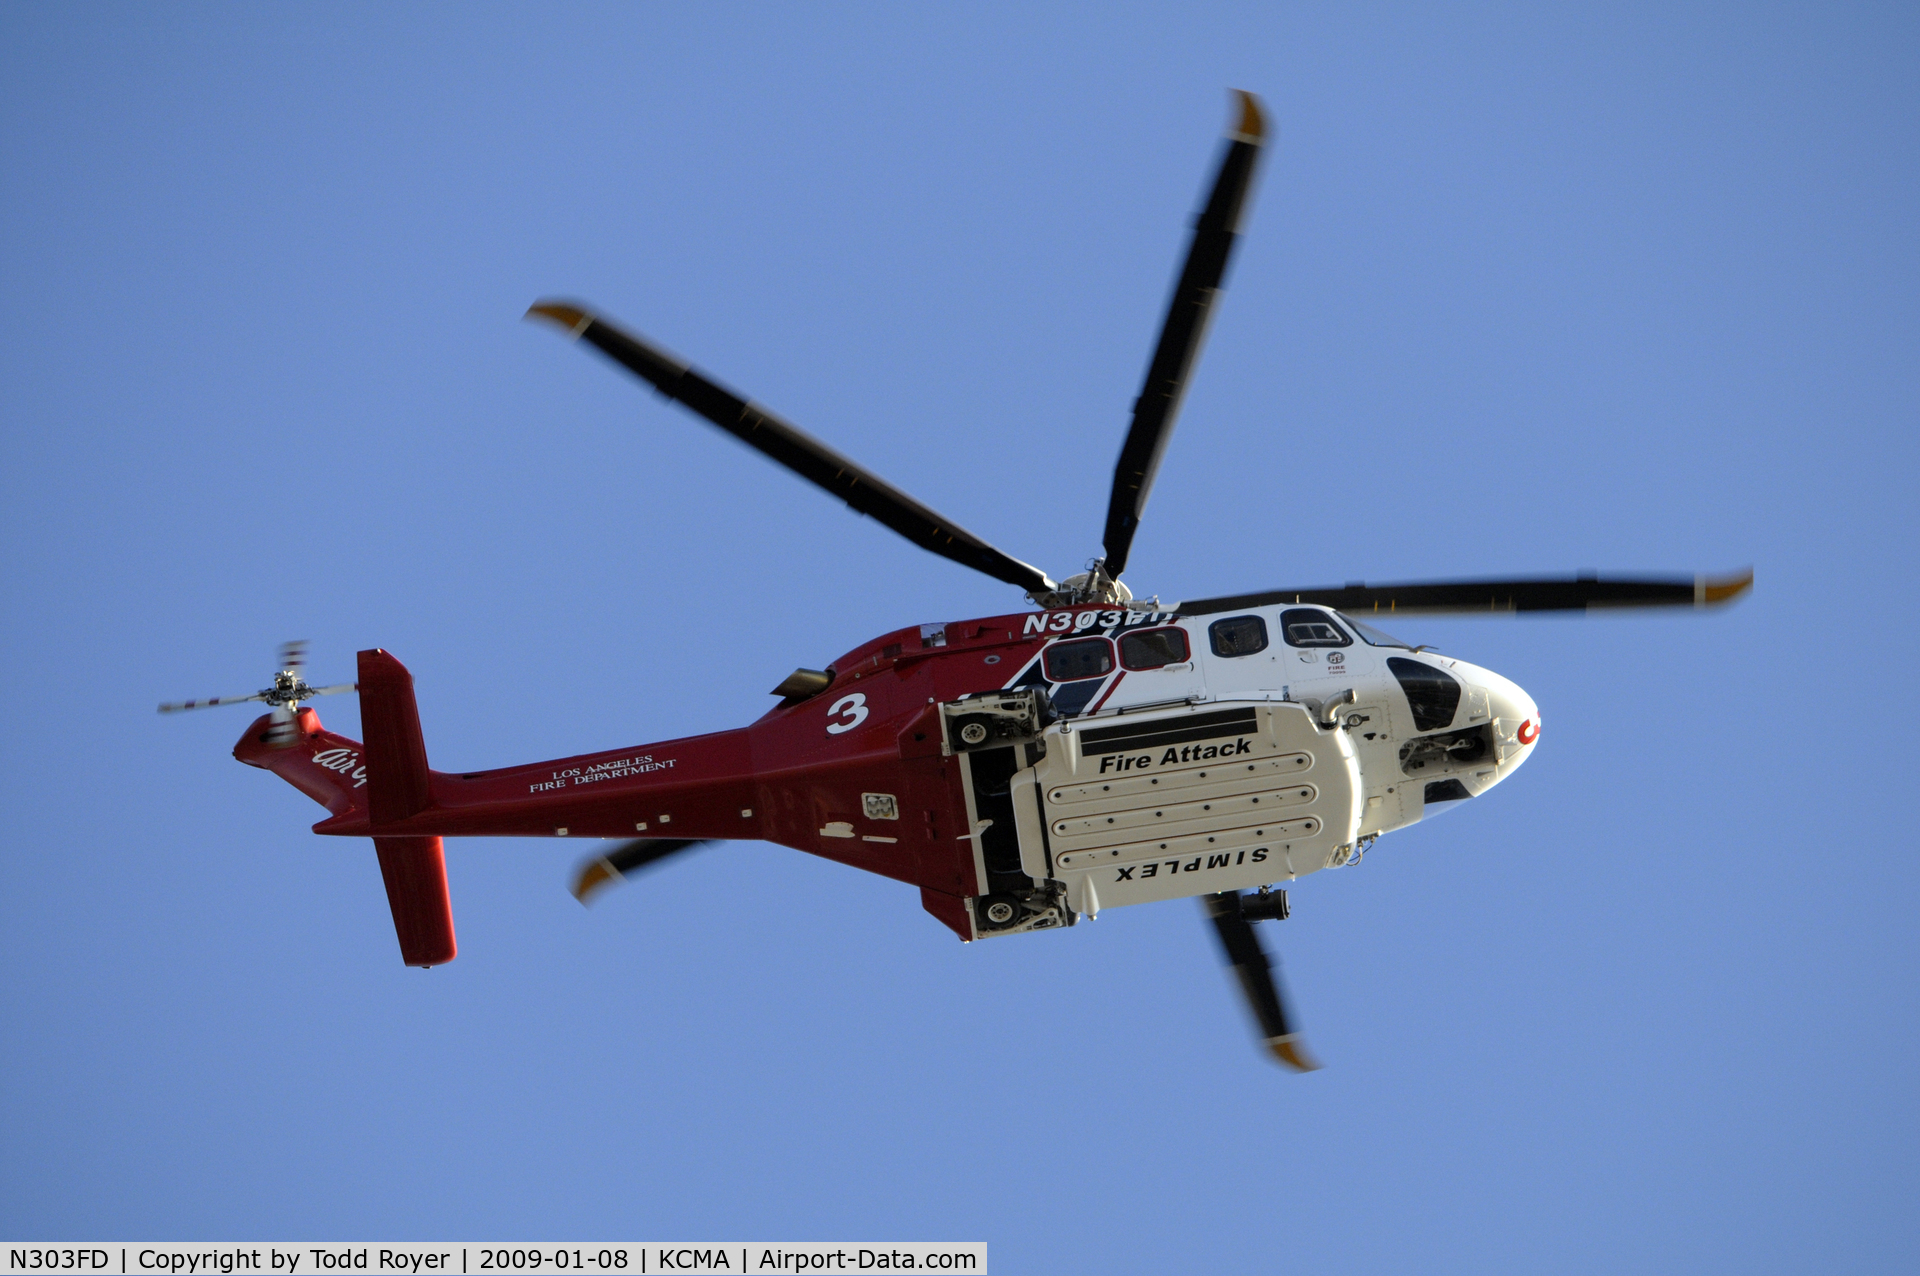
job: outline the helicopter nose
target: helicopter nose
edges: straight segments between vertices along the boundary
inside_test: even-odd
[[[1496,674],[1487,673],[1484,679],[1488,694],[1498,757],[1498,776],[1503,779],[1528,758],[1539,738],[1541,718],[1537,704],[1521,687]]]

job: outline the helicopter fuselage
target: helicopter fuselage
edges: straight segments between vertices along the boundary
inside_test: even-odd
[[[1272,606],[1191,618],[1135,605],[1066,608],[895,630],[841,656],[814,683],[745,728],[481,772],[426,771],[423,746],[411,781],[384,781],[368,747],[325,730],[311,709],[300,709],[294,743],[273,741],[263,717],[234,750],[240,760],[275,771],[330,809],[318,833],[396,839],[484,836],[768,840],[918,886],[924,907],[964,939],[1066,926],[1107,907],[1262,886],[1355,862],[1372,839],[1486,791],[1526,760],[1539,736],[1540,713],[1521,688],[1487,669],[1405,646],[1326,607]],[[362,653],[362,695],[369,739],[418,737],[418,721],[395,721],[371,686],[377,677],[406,679],[404,718],[412,713],[411,678],[389,655]]]

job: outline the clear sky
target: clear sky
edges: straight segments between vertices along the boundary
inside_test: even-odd
[[[1910,1271],[1920,1235],[1914,716],[1920,21],[1911,5],[1657,5],[1634,6],[8,6],[0,12],[0,205],[5,854],[0,857],[0,1234],[11,1237],[987,1239],[997,1271]],[[1403,623],[1404,635],[1512,676],[1543,706],[1543,747],[1511,784],[1296,890],[1294,919],[1267,929],[1324,1072],[1297,1078],[1265,1062],[1191,901],[1113,911],[1073,931],[961,946],[900,885],[761,843],[681,859],[583,910],[564,889],[582,845],[485,839],[448,846],[461,957],[427,974],[401,966],[370,846],[307,833],[320,808],[228,756],[245,711],[161,719],[156,701],[255,689],[284,638],[311,639],[315,680],[350,680],[356,648],[386,646],[413,669],[434,764],[465,771],[742,725],[781,678],[895,626],[1019,610],[1017,591],[916,551],[519,315],[539,295],[583,296],[1057,577],[1095,554],[1111,469],[1233,88],[1263,94],[1277,129],[1233,273],[1127,574],[1166,599],[1363,579],[1758,568],[1753,597],[1719,614]],[[328,725],[358,735],[352,696],[319,703]]]

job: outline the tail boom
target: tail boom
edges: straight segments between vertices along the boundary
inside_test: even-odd
[[[314,709],[302,707],[296,712],[290,741],[281,741],[271,714],[260,716],[234,746],[233,756],[243,763],[273,772],[327,809],[334,819],[364,818],[367,801],[368,766],[362,744],[324,729]]]

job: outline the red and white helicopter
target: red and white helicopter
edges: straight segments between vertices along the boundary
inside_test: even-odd
[[[359,652],[357,683],[315,688],[303,681],[303,649],[289,648],[273,686],[254,695],[161,706],[163,712],[250,700],[271,706],[234,748],[238,760],[274,772],[330,810],[315,833],[373,838],[405,963],[432,967],[456,956],[442,838],[509,835],[628,840],[582,865],[574,889],[579,898],[668,856],[714,840],[769,840],[917,886],[923,907],[965,941],[1069,927],[1107,907],[1201,896],[1271,1053],[1294,1068],[1311,1068],[1252,923],[1287,916],[1286,882],[1358,861],[1375,839],[1483,794],[1525,763],[1540,739],[1541,712],[1521,687],[1489,670],[1399,642],[1373,624],[1403,614],[1713,606],[1747,590],[1752,572],[1715,579],[1525,579],[1276,590],[1174,603],[1135,600],[1120,578],[1226,270],[1268,127],[1257,98],[1243,94],[1116,465],[1101,558],[1063,583],[1004,553],[767,411],[580,305],[546,300],[530,308],[717,426],[926,549],[1023,589],[1040,610],[910,626],[875,638],[817,669],[798,669],[774,689],[779,705],[748,727],[471,774],[430,768],[408,670],[383,649]],[[327,732],[306,699],[358,689],[366,741]]]

